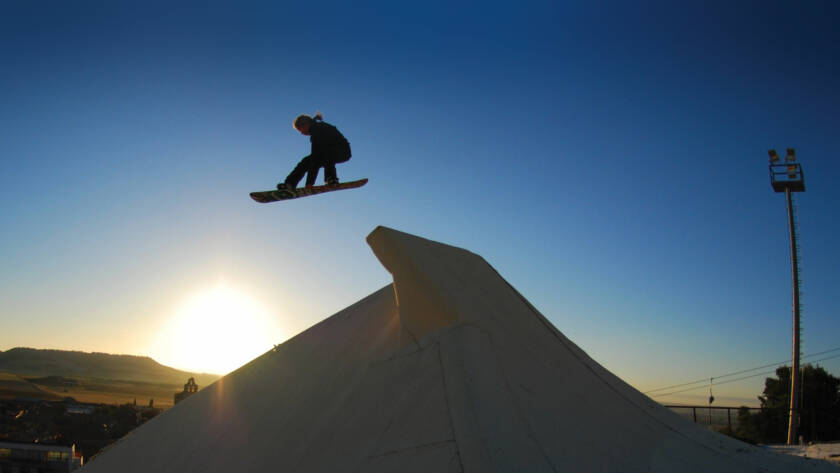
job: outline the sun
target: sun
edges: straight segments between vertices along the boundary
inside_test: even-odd
[[[184,299],[160,333],[153,349],[153,358],[163,364],[187,371],[220,374],[226,374],[269,350],[280,338],[277,325],[266,309],[245,293],[226,284],[219,284],[211,288],[195,292]]]

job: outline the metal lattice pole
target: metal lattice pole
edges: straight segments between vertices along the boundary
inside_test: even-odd
[[[792,272],[793,316],[793,353],[791,373],[791,385],[790,408],[787,444],[792,445],[796,443],[799,420],[799,398],[800,392],[799,388],[800,378],[800,312],[799,289],[798,252],[797,247],[795,217],[792,202],[792,197],[790,189],[786,189],[786,196],[789,226]]]
[[[791,388],[787,444],[791,445],[796,443],[799,423],[800,377],[800,307],[798,253],[796,223],[792,196],[792,192],[801,192],[805,191],[804,178],[801,165],[797,163],[794,149],[788,148],[784,163],[780,163],[780,158],[775,150],[769,150],[770,164],[769,168],[771,184],[775,192],[784,192],[786,196],[789,228],[792,275],[793,309],[793,361],[791,371]]]

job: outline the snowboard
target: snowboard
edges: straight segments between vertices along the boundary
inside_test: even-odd
[[[288,191],[283,191],[275,190],[251,192],[250,195],[253,200],[260,203],[266,203],[284,200],[288,200],[323,193],[341,190],[361,187],[367,183],[369,179],[366,178],[354,181],[342,182],[337,185],[333,186],[322,185],[309,187],[297,188],[295,194]]]

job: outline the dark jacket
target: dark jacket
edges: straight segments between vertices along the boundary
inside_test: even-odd
[[[348,141],[335,126],[319,120],[315,119],[310,126],[311,155],[318,157],[322,157],[328,155],[332,158],[331,161],[340,162],[347,161],[351,155],[350,146]]]

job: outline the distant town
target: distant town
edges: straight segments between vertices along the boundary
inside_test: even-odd
[[[0,471],[40,472],[68,472],[80,467],[90,458],[140,425],[195,393],[219,377],[214,375],[191,374],[166,367],[144,357],[16,348],[0,354]],[[208,384],[198,385],[197,378]],[[123,379],[109,379],[108,376],[116,376]]]

